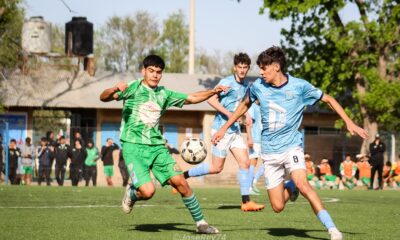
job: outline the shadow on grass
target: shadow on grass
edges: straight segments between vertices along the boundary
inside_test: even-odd
[[[152,232],[171,231],[184,231],[188,232],[193,233],[194,230],[181,227],[178,226],[191,226],[193,229],[193,224],[175,223],[164,223],[162,224],[143,224],[133,225],[133,228],[128,230],[133,231]]]
[[[266,229],[265,229],[269,235],[280,237],[287,237],[291,236],[295,237],[311,239],[315,239],[322,240],[329,239],[327,231],[323,230],[300,229],[292,228],[268,228]],[[313,237],[308,234],[312,232],[326,232],[327,236],[327,238],[325,238]],[[344,232],[343,232],[342,233],[347,235],[351,235],[366,234],[364,233]]]
[[[220,205],[217,209],[228,210],[235,209],[239,209],[240,211],[241,207],[240,205],[223,205],[221,207]]]

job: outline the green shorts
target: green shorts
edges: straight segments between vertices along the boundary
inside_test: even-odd
[[[178,175],[182,173],[181,169],[169,153],[168,149],[163,145],[153,145],[135,144],[127,142],[123,142],[123,156],[134,187],[138,188],[144,184],[152,181],[150,174],[150,170],[151,170],[155,178],[159,181],[162,186],[168,185],[168,180],[174,176]]]
[[[24,166],[23,169],[25,174],[28,174],[33,175],[33,167],[31,166]]]
[[[328,181],[332,182],[336,181],[336,178],[338,178],[334,175],[326,175],[324,176],[326,181]]]
[[[361,182],[365,185],[369,186],[370,184],[370,178],[366,177],[362,177],[361,180]]]
[[[307,174],[307,180],[309,181],[313,180],[315,176],[312,174]]]
[[[113,166],[111,165],[105,165],[104,168],[104,173],[106,177],[112,177],[114,175]]]

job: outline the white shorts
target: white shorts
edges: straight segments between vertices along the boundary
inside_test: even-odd
[[[254,143],[252,148],[249,148],[249,159],[256,159],[260,157],[261,151],[261,144],[259,143]]]
[[[227,151],[228,149],[237,148],[243,149],[247,149],[247,147],[243,140],[242,136],[241,136],[240,132],[236,132],[234,133],[226,133],[222,139],[216,144],[218,145],[212,145],[212,154],[217,157],[222,158],[226,158],[228,152]],[[212,135],[213,135],[218,131],[213,129],[212,129],[211,134]]]
[[[277,186],[284,181],[285,177],[285,169],[289,174],[293,171],[298,169],[302,169],[306,170],[303,148],[299,147],[294,148],[289,150],[283,153],[275,154],[261,154],[262,159],[265,167],[265,172],[264,172],[266,188],[271,189]]]

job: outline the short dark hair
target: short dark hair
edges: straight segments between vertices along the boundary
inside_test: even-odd
[[[165,63],[163,59],[160,56],[156,55],[148,55],[148,56],[144,58],[143,63],[143,67],[146,68],[150,66],[158,67],[162,69],[162,71],[165,67]]]
[[[30,137],[26,137],[25,141],[30,143],[31,142],[31,138]]]
[[[10,142],[11,144],[11,142],[16,143],[16,140],[15,139],[11,139]]]
[[[48,139],[46,137],[42,137],[41,140],[41,141],[46,142],[47,142]]]
[[[236,54],[234,57],[234,65],[236,65],[240,64],[240,63],[249,65],[250,67],[251,61],[251,60],[249,56],[245,53],[239,52],[241,53]]]
[[[64,139],[65,139],[65,135],[64,137],[63,135],[59,137],[59,140]]]
[[[286,61],[285,52],[280,48],[276,46],[272,46],[274,47],[271,47],[259,54],[257,61],[257,64],[259,67],[271,65],[273,63],[278,63],[280,66],[282,72],[285,70],[286,66]]]

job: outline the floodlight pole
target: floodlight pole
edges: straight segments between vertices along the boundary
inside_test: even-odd
[[[189,59],[188,74],[194,74],[195,62],[195,0],[190,0],[189,22]]]

